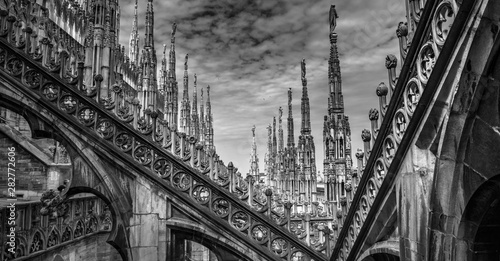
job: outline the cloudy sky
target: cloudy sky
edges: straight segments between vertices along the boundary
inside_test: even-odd
[[[198,88],[210,85],[214,125],[214,135],[217,151],[226,164],[232,160],[241,173],[248,173],[252,138],[251,127],[256,126],[259,167],[263,173],[267,139],[267,125],[272,123],[272,117],[278,115],[278,109],[281,105],[284,109],[283,124],[286,145],[287,89],[293,88],[293,110],[296,140],[300,130],[300,101],[301,97],[300,60],[306,58],[308,87],[310,101],[312,130],[316,147],[317,169],[323,171],[322,134],[323,118],[327,111],[328,84],[327,69],[330,44],[328,16],[330,5],[335,4],[338,15],[337,24],[338,41],[346,115],[350,117],[353,154],[362,147],[361,130],[369,127],[368,112],[369,108],[378,108],[378,98],[375,93],[376,86],[382,81],[387,82],[387,71],[384,65],[386,55],[392,53],[399,58],[398,43],[395,31],[398,23],[404,19],[404,2],[400,0],[310,0],[216,0],[212,1],[192,0],[175,0],[163,1],[155,0],[154,4],[155,20],[155,45],[160,62],[164,43],[170,46],[170,35],[172,23],[177,22],[176,44],[177,76],[181,98],[184,57],[189,53],[190,92],[192,88],[194,72],[198,77]],[[120,41],[127,49],[133,20],[134,0],[121,0],[121,20]],[[139,0],[139,32],[142,46],[144,42],[144,16],[147,0]]]

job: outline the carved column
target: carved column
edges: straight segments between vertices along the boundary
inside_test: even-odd
[[[286,227],[288,231],[290,231],[291,215],[291,209],[293,205],[291,202],[286,202],[284,203],[285,213],[285,217],[287,221],[287,223]]]
[[[248,189],[248,202],[247,202],[250,207],[252,207],[253,203],[254,190],[254,186],[255,180],[252,175],[248,175],[247,177]]]
[[[303,218],[305,224],[306,236],[306,243],[309,247],[310,245],[310,232],[311,234],[310,227],[310,222],[311,218],[309,213],[305,213],[304,220]]]

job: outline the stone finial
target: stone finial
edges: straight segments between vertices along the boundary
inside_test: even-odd
[[[269,197],[270,195],[271,197],[273,193],[271,188],[267,188],[265,191],[265,195]]]
[[[101,74],[97,74],[96,76],[95,74],[94,80],[97,82],[102,82],[103,80],[103,76]]]
[[[387,55],[386,58],[385,65],[387,69],[389,69],[396,68],[397,64],[397,59],[395,55],[391,54]]]
[[[150,114],[151,118],[155,119],[159,116],[158,112],[154,111],[153,110]]]
[[[364,129],[363,131],[362,129],[361,139],[362,137],[363,142],[369,142],[371,139],[371,134],[369,130],[368,129]]]
[[[361,159],[363,158],[364,154],[362,150],[358,148],[356,154],[355,153],[356,158],[360,160]]]
[[[386,96],[388,93],[388,88],[385,84],[384,82],[381,82],[378,86],[376,90],[377,97],[378,96]]]
[[[369,117],[370,121],[374,120],[378,120],[379,116],[379,113],[377,109],[373,108],[371,109],[370,109],[369,113]]]
[[[405,22],[400,22],[396,31],[396,33],[398,38],[401,37],[406,37],[408,34],[408,30],[407,23]]]

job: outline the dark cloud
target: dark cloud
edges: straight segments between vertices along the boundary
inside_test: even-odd
[[[363,146],[360,137],[361,129],[369,128],[368,109],[378,107],[378,99],[375,93],[376,86],[382,81],[387,81],[387,73],[384,66],[385,56],[390,53],[399,54],[395,32],[398,22],[404,19],[404,2],[397,0],[357,0],[332,2],[324,0],[305,1],[301,0],[247,0],[241,1],[219,0],[214,1],[186,0],[158,1],[154,2],[155,20],[155,39],[159,62],[163,43],[170,45],[170,34],[172,22],[177,22],[176,46],[177,58],[177,75],[181,86],[184,56],[189,53],[189,76],[198,75],[198,88],[210,85],[215,125],[215,141],[218,152],[225,162],[233,161],[242,173],[248,172],[251,146],[251,126],[256,125],[260,169],[264,170],[264,156],[266,151],[267,133],[266,127],[278,113],[278,107],[287,108],[287,88],[293,89],[293,110],[296,139],[299,135],[301,86],[300,77],[300,60],[305,57],[307,64],[307,73],[313,133],[317,150],[317,168],[322,171],[322,134],[323,116],[327,111],[327,63],[330,45],[329,40],[328,13],[330,4],[335,4],[339,17],[337,25],[338,46],[341,57],[342,79],[346,111],[350,118],[352,131],[353,151]],[[121,0],[121,43],[127,47],[133,18],[133,0]],[[144,35],[144,13],[147,1],[140,1],[139,6],[140,36]],[[282,120],[286,138],[286,109]]]

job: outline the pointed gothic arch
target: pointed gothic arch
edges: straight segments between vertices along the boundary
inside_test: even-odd
[[[74,131],[69,126],[53,121],[59,116],[53,114],[47,109],[42,107],[35,101],[21,93],[15,92],[10,87],[0,88],[0,103],[3,107],[20,115],[27,121],[31,131],[32,138],[50,138],[56,140],[62,144],[67,150],[72,163],[78,158],[89,168],[89,174],[99,181],[91,184],[85,181],[78,169],[73,169],[69,185],[61,192],[62,196],[68,199],[79,193],[90,193],[95,195],[108,204],[111,212],[112,220],[112,228],[107,242],[117,250],[123,260],[129,260],[130,254],[128,238],[124,225],[125,211],[131,208],[124,193],[107,174],[104,167],[94,160],[88,160],[92,158],[94,159],[98,157],[91,151],[79,149],[84,146],[78,137],[74,136]],[[36,237],[42,242],[39,248],[33,245],[34,238],[29,239],[26,248],[26,254],[34,253],[31,249],[46,249],[47,241],[44,233],[40,232],[40,236]],[[75,238],[75,228],[70,228],[71,235],[70,240]],[[6,81],[1,81],[3,85],[8,84]],[[77,184],[74,184],[73,180],[78,180]],[[61,242],[65,239],[61,234]],[[82,234],[85,235],[85,229]]]

